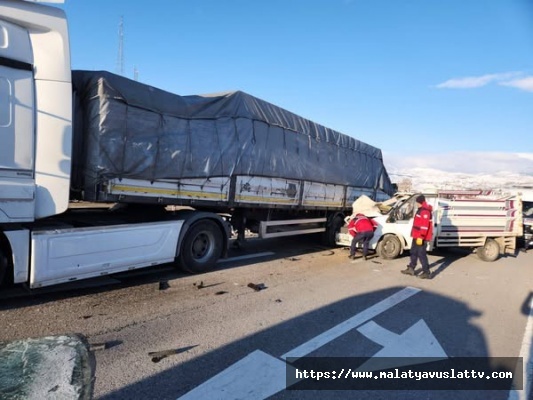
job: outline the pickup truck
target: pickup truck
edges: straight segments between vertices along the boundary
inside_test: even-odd
[[[510,195],[499,196],[482,191],[472,191],[459,190],[455,191],[440,191],[433,193],[424,193],[427,203],[433,207],[433,238],[428,243],[428,250],[447,247],[462,247],[471,248],[483,261],[496,261],[502,253],[515,253],[517,239],[523,235],[522,202],[520,196]],[[383,259],[394,259],[411,248],[412,239],[410,234],[416,209],[415,199],[420,193],[396,196],[396,202],[380,209],[379,204],[368,200],[364,202],[365,206],[357,210],[357,200],[354,204],[354,212],[362,212],[371,218],[372,216],[379,225],[369,246]],[[349,247],[352,238],[344,227],[337,236],[336,244]],[[388,209],[383,213],[384,208]]]

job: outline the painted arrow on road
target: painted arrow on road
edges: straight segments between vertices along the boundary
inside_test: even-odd
[[[369,321],[378,315],[418,293],[420,289],[407,287],[345,321],[326,331],[283,355],[280,359],[258,350],[251,353],[204,383],[182,396],[179,400],[215,399],[219,400],[258,399],[264,399],[286,389],[286,368],[292,368],[284,360],[290,357],[292,359],[304,357],[326,344],[355,328]],[[366,324],[361,333],[369,335],[375,339],[388,344],[390,349],[395,340],[400,339],[407,333],[407,338],[416,333],[420,329],[417,322],[413,331],[398,335],[388,331],[388,337],[384,328],[378,329],[376,325]],[[414,355],[421,358],[420,354]]]
[[[382,327],[373,321],[367,323],[356,329],[361,333],[368,338],[384,347],[379,351],[370,359],[358,368],[359,371],[373,371],[418,364],[449,358],[425,322],[421,319],[401,334],[394,333]]]

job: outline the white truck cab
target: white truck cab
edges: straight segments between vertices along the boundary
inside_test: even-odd
[[[66,16],[62,10],[29,2],[0,0],[0,133],[1,137],[0,162],[0,223],[26,222],[63,212],[68,208],[70,180],[72,101],[70,54]]]

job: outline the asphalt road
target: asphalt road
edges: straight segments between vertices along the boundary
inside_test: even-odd
[[[321,386],[305,391],[284,390],[286,357],[343,357],[349,362],[371,360],[378,356],[397,357],[518,357],[530,341],[530,302],[533,295],[533,251],[505,257],[493,263],[487,263],[466,252],[442,252],[429,256],[435,278],[424,280],[400,274],[407,262],[407,256],[388,262],[378,258],[351,261],[345,249],[325,249],[310,239],[285,238],[271,241],[251,241],[246,249],[232,252],[230,260],[222,263],[217,271],[201,275],[185,275],[168,266],[60,287],[61,291],[41,291],[28,295],[20,291],[8,291],[0,300],[0,341],[79,332],[95,345],[96,367],[94,399],[140,399],[221,398],[220,392],[244,397],[292,399],[355,398],[367,399],[450,398],[509,399],[509,391],[479,391],[347,390],[344,381],[326,393]]]

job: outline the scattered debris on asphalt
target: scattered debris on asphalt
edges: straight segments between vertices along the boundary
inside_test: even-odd
[[[214,294],[216,295],[221,295],[226,294],[229,292],[225,291],[219,291]]]
[[[288,257],[286,258],[285,259],[285,260],[292,261],[298,261],[301,259],[297,257]]]
[[[97,351],[106,350],[116,346],[122,344],[123,342],[119,340],[111,340],[113,341],[109,341],[100,343],[95,343],[89,344],[89,351]]]
[[[89,344],[84,336],[77,334],[70,335],[50,336],[38,338],[30,338],[9,342],[0,342],[0,399],[53,399],[76,400],[88,400],[92,398],[96,366],[95,356],[89,349]]]
[[[87,320],[85,319],[89,319],[93,317],[93,315],[84,315],[79,318],[81,318]],[[105,316],[108,314],[104,313],[99,313],[96,315],[101,316]]]
[[[220,282],[207,285],[202,281],[199,284],[197,283],[192,284],[198,289],[204,289],[206,288],[218,286],[223,284],[225,282]]]
[[[280,303],[283,301],[280,299],[276,299],[275,302]]]
[[[201,289],[205,287],[203,281],[200,281],[200,283],[196,283],[196,282],[192,284],[198,289]]]
[[[257,284],[251,283],[250,282],[247,286],[250,288],[251,288],[256,291],[260,291],[266,289],[266,286],[262,283]]]
[[[105,346],[108,345],[104,342],[105,343],[94,343],[89,345],[89,351],[99,351],[104,350],[108,347]]]
[[[179,354],[185,352],[186,352],[198,346],[199,345],[194,345],[176,349],[171,349],[162,351],[154,352],[149,352],[148,355],[153,358],[150,360],[155,363],[157,363],[163,359],[171,355]]]

